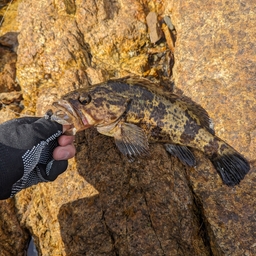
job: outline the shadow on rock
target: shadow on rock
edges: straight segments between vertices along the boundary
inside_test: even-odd
[[[99,134],[95,131],[87,131],[78,136],[77,170],[81,176],[98,190],[99,194],[68,203],[61,207],[58,216],[62,237],[67,255],[209,255],[208,245],[204,240],[200,231],[200,219],[197,214],[193,196],[188,185],[183,164],[169,157],[161,145],[156,144],[151,147],[151,156],[147,159],[139,159],[131,164],[119,153],[114,144],[113,139]]]

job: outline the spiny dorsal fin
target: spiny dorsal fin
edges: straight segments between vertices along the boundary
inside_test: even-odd
[[[213,126],[213,122],[209,116],[206,110],[198,104],[193,101],[188,97],[184,96],[178,98],[178,100],[185,103],[189,111],[191,111],[199,120],[201,125],[206,129],[213,135],[215,135],[214,129]]]
[[[144,88],[160,96],[167,98],[171,97],[172,94],[168,88],[161,87],[161,85],[157,83],[155,83],[145,78],[137,76],[127,76],[125,77],[116,79],[112,79],[108,81],[111,82],[125,83],[131,85],[136,85]]]

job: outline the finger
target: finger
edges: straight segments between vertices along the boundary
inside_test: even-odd
[[[58,139],[58,142],[60,146],[65,146],[69,144],[72,144],[75,138],[74,136],[61,135]]]
[[[76,150],[73,144],[68,144],[70,145],[63,146],[59,146],[54,149],[53,154],[53,158],[56,160],[67,160],[75,156]]]

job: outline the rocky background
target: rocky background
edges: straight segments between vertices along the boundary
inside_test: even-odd
[[[19,193],[15,198],[0,202],[0,256],[24,255],[31,235],[34,239],[40,255],[184,255],[214,255],[251,256],[256,255],[256,193],[255,189],[256,179],[256,120],[256,6],[254,0],[243,1],[205,0],[172,1],[106,0],[98,1],[86,0],[14,0],[4,17],[4,22],[0,28],[0,122],[22,115],[43,115],[53,101],[68,91],[103,81],[111,77],[121,77],[129,74],[144,76],[171,88],[174,80],[174,91],[189,96],[207,110],[215,123],[216,134],[240,151],[251,163],[251,171],[239,185],[233,188],[223,185],[211,163],[200,152],[194,151],[198,163],[196,168],[188,168],[167,154],[161,145],[151,145],[151,157],[131,164],[116,149],[112,139],[98,134],[93,130],[80,133],[76,137],[77,155],[70,163],[68,170],[52,183],[35,186]],[[0,18],[4,15],[8,0],[0,2]]]

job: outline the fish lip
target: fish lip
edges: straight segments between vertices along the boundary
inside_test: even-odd
[[[59,107],[62,111],[66,112],[66,111],[73,116],[77,117],[77,115],[73,107],[69,102],[63,100],[56,102],[55,103],[54,101],[52,105],[58,109]]]
[[[64,111],[66,111],[70,114],[76,118],[80,119],[85,127],[90,127],[89,123],[87,119],[82,113],[79,109],[77,109],[74,105],[69,102],[65,100],[61,100],[57,102],[52,103],[54,104],[52,105],[57,108],[59,108]]]

